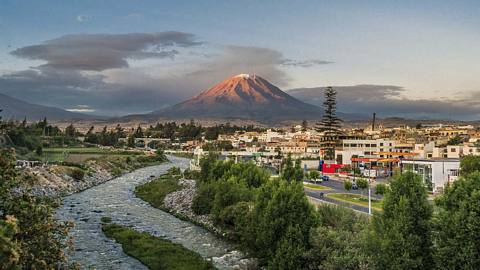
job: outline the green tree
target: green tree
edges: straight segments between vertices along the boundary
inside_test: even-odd
[[[458,145],[462,143],[463,143],[464,139],[463,138],[459,136],[456,136],[452,138],[447,142],[447,145]]]
[[[435,228],[435,237],[436,249],[435,256],[436,264],[438,269],[480,269],[480,176],[480,172],[473,172],[462,177],[446,188],[444,194],[436,199],[436,204],[438,207],[438,213],[434,220]]]
[[[289,154],[287,158],[283,160],[281,168],[282,168],[281,174],[281,178],[284,180],[289,181],[302,181],[304,177],[302,167],[301,169],[300,161],[298,160],[294,163],[290,155]]]
[[[341,133],[340,129],[342,121],[336,114],[336,96],[337,92],[331,87],[327,87],[325,90],[324,99],[323,106],[324,104],[324,113],[321,122],[317,124],[317,130],[323,132],[328,141],[325,142],[326,154],[326,159],[334,159],[335,147],[337,143],[337,136]]]
[[[358,214],[350,209],[335,205],[323,204],[318,209],[320,225],[312,231],[311,240],[312,247],[307,253],[308,265],[307,269],[336,269],[340,270],[349,269],[370,269],[370,259],[365,251],[365,238],[368,227],[368,218],[363,215]]]
[[[318,171],[314,170],[315,171],[310,171],[309,173],[310,179],[312,179],[316,181],[316,178],[317,180],[320,176],[320,173]]]
[[[368,188],[369,184],[368,180],[361,178],[360,178],[356,180],[357,187],[362,190],[362,196],[364,191],[364,190]]]
[[[316,217],[312,206],[305,196],[302,183],[293,181],[289,182],[282,180],[277,181],[270,181],[261,187],[255,201],[255,208],[253,209],[251,226],[245,237],[248,248],[261,258],[265,258],[268,261],[272,260],[284,247],[283,243],[290,243],[292,235],[288,228],[296,228],[295,237],[299,240],[295,244],[302,243],[306,249],[309,244],[309,236],[310,230],[316,223]]]
[[[467,155],[462,158],[460,166],[460,171],[461,175],[466,175],[475,172],[480,171],[480,156]]]
[[[349,180],[345,180],[344,183],[344,189],[348,191],[350,191],[352,189],[353,185],[351,181]]]
[[[7,264],[0,266],[6,269],[61,269],[67,266],[64,250],[66,249],[66,239],[68,230],[70,224],[57,222],[54,216],[56,206],[58,206],[58,201],[49,197],[39,197],[32,195],[29,191],[22,190],[15,165],[15,156],[13,150],[0,149],[0,252],[0,256]]]
[[[304,172],[304,171],[301,167],[301,159],[300,161],[299,159],[295,161],[295,177],[294,177],[297,182],[302,182],[305,177]]]
[[[70,124],[70,125],[66,127],[65,131],[65,135],[68,137],[72,138],[75,137],[76,133],[76,130],[74,126],[72,125],[74,124]]]
[[[383,210],[381,213],[375,213],[372,223],[372,232],[369,243],[373,263],[377,269],[432,269],[434,265],[433,263],[431,233],[431,227],[432,207],[427,200],[427,192],[421,178],[410,171],[396,177],[392,180],[390,189],[386,194],[384,199]]]
[[[375,187],[375,194],[382,195],[384,195],[388,189],[388,186],[386,184],[382,183],[378,183]]]
[[[132,148],[135,147],[135,136],[133,135],[129,135],[127,138],[127,146]]]
[[[277,269],[281,270],[286,269],[305,269],[307,263],[305,257],[307,247],[303,241],[304,237],[301,230],[300,226],[297,224],[288,227],[284,236],[280,240],[277,248],[273,256],[268,263],[268,269]]]

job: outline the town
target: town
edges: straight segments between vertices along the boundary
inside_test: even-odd
[[[58,1],[6,0],[0,6],[0,270],[20,269],[53,270],[79,269],[120,270],[421,270],[480,269],[480,82],[479,1],[325,1],[319,0],[211,1],[144,1],[110,0]]]
[[[454,181],[459,176],[460,160],[463,156],[472,155],[480,155],[480,149],[477,142],[480,138],[480,131],[472,125],[444,125],[440,124],[428,125],[389,127],[369,125],[363,129],[354,128],[341,130],[343,134],[336,138],[335,155],[333,159],[328,159],[325,154],[325,135],[315,129],[315,122],[310,127],[308,121],[288,128],[278,129],[266,129],[255,131],[245,131],[246,129],[210,136],[204,133],[198,135],[198,138],[184,141],[164,138],[153,129],[146,127],[146,134],[152,134],[148,137],[139,137],[134,139],[135,147],[148,150],[160,146],[168,153],[183,153],[194,157],[191,164],[192,169],[198,168],[200,158],[213,150],[220,151],[220,158],[224,160],[245,161],[251,161],[260,166],[269,168],[274,172],[278,173],[283,160],[288,156],[301,162],[301,167],[306,171],[316,170],[324,174],[351,175],[358,170],[359,174],[372,179],[386,179],[403,170],[412,170],[421,175],[429,189],[433,193],[441,193],[445,185]],[[120,141],[127,143],[128,138],[120,138]]]

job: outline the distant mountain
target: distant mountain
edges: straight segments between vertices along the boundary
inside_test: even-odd
[[[50,120],[58,120],[81,119],[92,119],[96,117],[79,113],[71,112],[61,109],[53,107],[49,107],[30,103],[2,94],[0,94],[0,109],[4,110],[0,114],[3,119],[12,119],[23,120],[25,117],[30,120],[39,120],[45,117]]]
[[[290,120],[300,120],[304,119],[309,120],[320,119],[323,113],[323,109],[313,105],[305,103],[289,95],[259,76],[246,74],[241,74],[225,80],[209,89],[205,90],[193,98],[165,109],[153,112],[150,116],[156,116],[174,119],[202,118],[207,119],[239,119],[254,120],[266,123],[272,123]]]

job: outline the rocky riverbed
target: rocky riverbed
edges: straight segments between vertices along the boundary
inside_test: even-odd
[[[189,220],[193,221],[214,231],[217,233],[221,233],[213,226],[213,222],[210,215],[197,215],[193,212],[192,208],[193,200],[195,196],[196,192],[196,181],[188,179],[179,179],[179,185],[182,186],[182,189],[168,194],[164,200],[164,206],[167,210],[176,215],[179,215]]]
[[[66,196],[89,188],[103,183],[113,178],[112,174],[108,171],[95,163],[90,163],[87,175],[86,173],[82,179],[76,179],[71,176],[67,172],[69,168],[64,166],[52,165],[40,167],[26,168],[22,171],[23,176],[34,179],[31,188],[34,194],[38,195],[55,196]]]
[[[168,213],[152,207],[147,203],[136,197],[133,192],[135,187],[163,174],[171,167],[176,166],[183,169],[188,167],[188,159],[170,157],[171,163],[140,169],[78,193],[65,197],[63,205],[57,212],[57,217],[61,220],[73,220],[76,225],[71,234],[74,240],[75,252],[69,256],[80,263],[83,269],[89,269],[93,267],[97,269],[145,269],[145,266],[135,259],[126,255],[119,244],[105,236],[101,229],[101,217],[110,217],[113,223],[130,226],[139,231],[147,232],[155,236],[164,237],[182,245],[187,248],[198,253],[203,257],[213,261],[215,266],[220,269],[248,269],[251,261],[246,258],[231,245],[210,232],[189,222],[181,220]]]

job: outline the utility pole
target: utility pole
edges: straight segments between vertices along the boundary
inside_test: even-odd
[[[370,181],[371,177],[370,176],[371,172],[371,168],[368,171],[368,214],[371,215],[372,215],[371,202],[371,192]],[[371,163],[370,166],[371,167]]]
[[[370,178],[369,176],[368,185],[368,207],[369,215],[372,215],[371,204],[371,191],[370,182]]]

